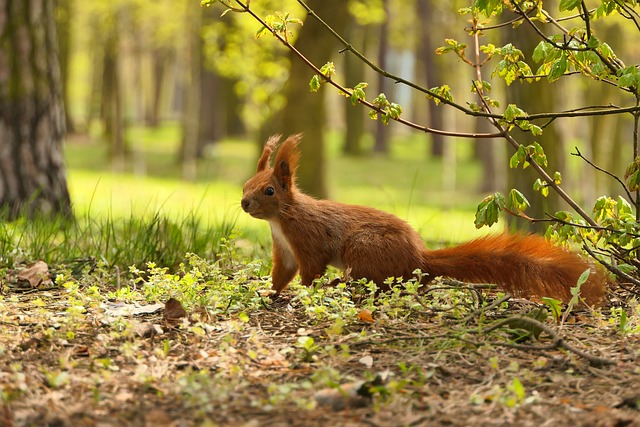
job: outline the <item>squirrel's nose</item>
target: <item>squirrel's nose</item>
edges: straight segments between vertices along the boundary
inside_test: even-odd
[[[241,205],[242,209],[246,212],[248,210],[250,203],[249,199],[244,198],[243,200],[242,198]]]

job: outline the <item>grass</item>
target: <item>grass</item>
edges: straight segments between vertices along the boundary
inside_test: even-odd
[[[175,157],[178,125],[169,123],[156,129],[130,128],[127,135],[133,151],[124,171],[118,174],[110,170],[105,146],[93,128],[89,137],[71,136],[66,147],[69,187],[76,215],[75,222],[20,221],[2,224],[0,228],[0,266],[7,267],[40,259],[55,265],[83,259],[98,260],[121,269],[153,262],[174,268],[187,253],[192,252],[209,259],[216,259],[220,247],[229,239],[236,241],[244,257],[268,259],[270,235],[266,222],[253,219],[240,210],[241,185],[253,172],[258,148],[252,141],[226,140],[214,146],[199,164],[199,175],[193,183],[180,180],[181,171]],[[469,157],[470,145],[458,144],[460,160],[457,181],[461,183],[461,190],[452,195],[441,191],[442,163],[426,156],[425,141],[423,137],[404,138],[393,143],[390,156],[346,157],[340,155],[336,137],[329,140],[327,174],[333,198],[344,202],[371,206],[391,212],[409,221],[423,236],[430,246],[470,239],[486,232],[475,230],[472,222],[474,205],[479,197],[466,189],[478,173],[478,165]],[[453,198],[460,201],[462,209],[447,208]]]
[[[195,182],[180,181],[180,168],[175,159],[175,141],[179,140],[177,125],[169,123],[157,129],[130,128],[127,137],[136,153],[131,156],[134,160],[128,164],[125,173],[113,174],[105,160],[106,150],[98,138],[86,139],[74,138],[69,141],[66,150],[69,168],[69,184],[76,211],[81,214],[124,216],[134,213],[158,211],[175,218],[193,211],[195,215],[218,220],[231,217],[240,233],[260,242],[268,240],[269,236],[267,224],[249,217],[240,210],[241,185],[253,173],[258,149],[253,142],[238,140],[225,140],[213,147],[199,164],[198,176]],[[458,143],[459,161],[456,180],[460,187],[453,195],[442,190],[443,167],[441,161],[426,157],[426,142],[423,136],[401,138],[393,142],[390,157],[345,157],[340,155],[337,137],[331,136],[328,146],[327,175],[332,198],[342,202],[367,205],[391,212],[407,220],[433,245],[471,239],[487,232],[486,230],[477,231],[473,225],[475,207],[481,198],[473,189],[480,171],[478,163],[470,158],[471,144]]]

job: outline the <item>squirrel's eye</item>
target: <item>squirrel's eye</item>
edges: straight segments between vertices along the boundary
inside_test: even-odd
[[[272,187],[267,187],[265,191],[265,195],[269,196],[273,196],[275,193],[275,189]]]

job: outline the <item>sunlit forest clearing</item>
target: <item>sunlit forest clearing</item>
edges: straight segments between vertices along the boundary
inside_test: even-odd
[[[637,48],[640,6],[636,1],[588,0],[532,1],[268,0],[110,0],[0,1],[0,426],[458,426],[511,425],[640,426],[640,52]]]
[[[107,148],[98,140],[80,136],[71,136],[67,144],[67,163],[69,167],[69,183],[76,212],[81,214],[128,216],[131,211],[148,214],[157,211],[178,217],[192,211],[211,220],[227,219],[236,223],[239,231],[263,230],[268,234],[268,227],[251,218],[240,210],[241,186],[253,172],[257,150],[254,142],[237,140],[220,141],[199,163],[201,174],[195,182],[186,182],[180,179],[180,169],[175,160],[177,132],[175,125],[168,124],[158,129],[131,129],[132,138],[141,141],[136,145],[140,151],[124,173],[114,173],[102,159]],[[473,216],[477,202],[477,191],[467,191],[477,185],[479,166],[470,156],[470,144],[460,144],[456,197],[442,190],[443,165],[438,159],[427,160],[413,155],[417,150],[424,151],[425,139],[404,137],[400,137],[389,157],[357,158],[340,158],[335,143],[329,145],[330,160],[328,173],[333,200],[371,206],[391,212],[406,219],[418,229],[426,240],[436,244],[468,240],[487,231],[477,231],[473,225]]]

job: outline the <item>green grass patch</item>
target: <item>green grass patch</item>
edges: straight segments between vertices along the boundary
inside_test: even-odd
[[[104,143],[94,134],[92,138],[72,137],[65,148],[69,169],[69,185],[76,212],[81,216],[111,216],[115,218],[157,213],[179,222],[186,214],[202,217],[205,222],[234,222],[237,233],[262,248],[268,246],[269,232],[266,222],[253,219],[242,212],[239,205],[242,184],[252,175],[259,149],[254,142],[239,140],[224,140],[208,149],[205,158],[198,162],[198,176],[194,183],[182,181],[180,167],[176,159],[179,129],[176,123],[167,123],[156,129],[130,127],[127,136],[133,151],[122,174],[110,171]],[[479,165],[471,156],[471,145],[463,142],[456,143],[459,161],[456,176],[459,188],[453,195],[442,190],[443,162],[427,155],[427,142],[422,135],[401,138],[392,142],[390,156],[345,157],[341,155],[337,135],[330,135],[327,148],[327,176],[332,199],[347,203],[366,205],[394,213],[412,224],[431,245],[468,240],[486,233],[475,229],[473,222],[475,206],[481,198],[473,189],[479,173]]]

